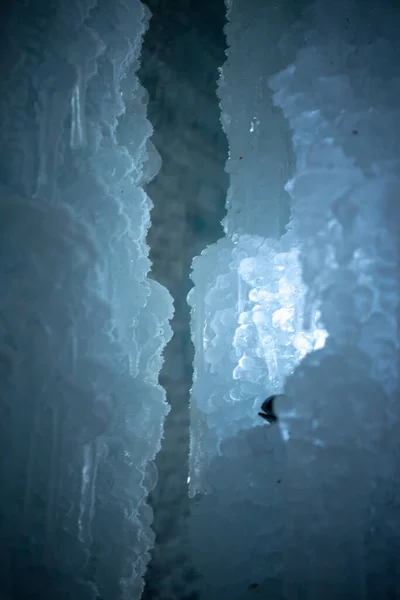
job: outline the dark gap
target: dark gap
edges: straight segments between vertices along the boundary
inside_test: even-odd
[[[171,411],[166,420],[163,444],[156,460],[159,475],[158,484],[149,498],[154,514],[155,545],[147,573],[143,600],[196,598],[197,575],[190,560],[186,524],[189,507],[187,489],[189,441],[189,398],[192,379],[193,346],[190,339],[189,312],[186,297],[191,287],[189,276],[192,258],[208,244],[215,242],[223,233],[220,223],[225,214],[225,202],[228,179],[224,169],[228,151],[227,141],[220,123],[220,111],[216,92],[219,67],[224,63],[226,43],[223,31],[226,17],[224,1],[202,2],[195,0],[146,0],[153,16],[144,40],[139,78],[149,94],[148,117],[155,130],[151,140],[162,157],[162,170],[146,188],[154,206],[148,240],[153,265],[151,276],[169,289],[175,301],[175,315],[172,324],[174,335],[165,352],[165,363],[160,378],[161,385],[165,388]]]

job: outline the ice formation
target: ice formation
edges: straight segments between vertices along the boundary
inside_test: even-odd
[[[285,542],[285,593],[288,598],[296,594],[306,584],[308,597],[357,598],[397,596],[400,582],[392,564],[398,550],[395,532],[398,528],[398,474],[398,366],[399,347],[398,324],[399,309],[398,238],[399,149],[396,132],[399,71],[397,67],[398,41],[388,7],[372,2],[365,4],[365,13],[357,14],[357,6],[338,3],[329,22],[330,34],[328,44],[327,21],[321,1],[315,3],[311,27],[304,25],[306,44],[297,55],[295,63],[271,81],[276,103],[281,106],[291,125],[297,157],[296,175],[287,185],[292,198],[293,226],[302,241],[301,254],[303,279],[307,287],[306,315],[318,304],[329,337],[324,350],[310,354],[287,381],[285,388],[295,410],[284,410],[280,417],[290,436],[286,493],[287,531]],[[299,543],[305,546],[301,568],[297,559]],[[378,498],[385,489],[397,490],[391,498]],[[385,538],[386,548],[379,547]],[[312,69],[312,81],[307,77]]]
[[[2,534],[0,588],[9,597],[113,599],[141,597],[144,574],[154,540],[151,529],[152,511],[145,501],[158,476],[152,462],[159,447],[167,408],[163,389],[157,384],[164,346],[171,334],[172,301],[167,290],[147,277],[150,265],[145,237],[150,223],[151,202],[141,186],[155,174],[159,165],[154,153],[148,152],[151,127],[146,118],[146,98],[135,74],[142,38],[149,16],[141,2],[76,0],[14,4],[7,16],[2,78],[8,85],[2,90],[0,172],[0,273],[2,294],[0,299],[2,416],[0,424],[1,484],[0,510]]]
[[[226,31],[230,47],[220,81],[223,123],[231,147],[227,169],[231,176],[224,238],[197,257],[193,263],[192,334],[196,352],[192,398],[191,493],[209,492],[195,503],[190,523],[194,561],[205,577],[205,598],[217,598],[227,591],[230,598],[244,598],[255,591],[251,581],[257,581],[266,597],[287,599],[394,598],[400,594],[397,560],[399,553],[399,350],[399,142],[397,99],[399,87],[397,20],[387,6],[374,0],[362,3],[341,1],[331,4],[316,0],[292,28],[282,28],[281,58],[291,63],[271,78],[271,65],[266,65],[265,42],[257,35],[262,9],[245,0],[227,4],[229,21]],[[255,176],[266,151],[251,135],[277,131],[266,95],[258,89],[268,78],[271,97],[290,125],[296,165],[285,187],[290,196],[291,223],[282,237],[276,224],[276,170],[271,185]],[[288,401],[279,410],[279,429],[254,427],[263,398],[284,390]],[[245,77],[242,47],[251,58]],[[276,159],[286,160],[278,146]]]

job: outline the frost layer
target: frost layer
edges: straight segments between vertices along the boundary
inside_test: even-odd
[[[0,290],[0,336],[2,415],[0,426],[2,555],[8,555],[10,568],[1,570],[1,585],[10,597],[25,596],[33,587],[41,598],[139,598],[154,536],[151,530],[152,512],[145,501],[158,476],[152,461],[159,448],[167,407],[164,393],[157,381],[162,362],[162,349],[170,336],[171,298],[164,288],[146,277],[150,266],[146,241],[151,203],[141,186],[157,172],[158,158],[147,152],[151,126],[147,120],[144,94],[134,73],[148,15],[140,2],[101,2],[89,1],[28,3],[11,8],[6,25],[8,46],[2,66],[2,78],[8,82],[1,104],[0,201]]]

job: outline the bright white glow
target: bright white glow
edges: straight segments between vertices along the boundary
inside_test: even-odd
[[[326,330],[322,329],[317,329],[315,330],[314,331],[314,337],[315,341],[314,346],[314,350],[322,349],[325,345],[326,340],[328,336],[328,334]]]
[[[235,333],[233,344],[238,358],[237,366],[233,370],[234,380],[255,381],[262,383],[271,393],[282,390],[286,378],[309,352],[323,348],[328,335],[320,322],[320,314],[317,309],[312,316],[310,330],[305,330],[303,324],[304,305],[306,288],[302,280],[298,248],[294,247],[288,252],[276,252],[275,248],[268,253],[264,250],[263,255],[247,257],[240,261],[238,271],[243,287],[248,286],[248,300],[238,318],[238,327]]]
[[[294,314],[294,307],[284,307],[279,309],[273,313],[272,318],[272,323],[274,327],[280,327],[284,331],[293,331],[293,327],[290,325],[290,321],[293,320]]]

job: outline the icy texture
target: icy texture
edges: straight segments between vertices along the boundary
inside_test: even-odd
[[[294,63],[270,79],[275,105],[281,108],[292,130],[297,169],[285,187],[291,198],[291,221],[286,234],[278,240],[255,236],[265,224],[265,235],[270,233],[268,196],[262,215],[259,192],[267,192],[266,184],[254,179],[252,166],[240,167],[241,181],[232,175],[226,222],[227,237],[204,251],[193,264],[192,333],[196,351],[192,405],[191,492],[209,492],[198,500],[191,522],[194,556],[206,579],[204,597],[217,597],[225,587],[232,588],[231,597],[245,598],[244,581],[263,551],[265,596],[291,600],[396,598],[400,594],[397,562],[399,521],[399,289],[399,113],[397,105],[400,77],[397,58],[400,50],[395,25],[396,17],[374,0],[361,4],[345,1],[330,5],[317,1],[284,40],[285,53],[299,48]],[[273,483],[277,466],[267,449],[276,431],[265,426],[264,472],[256,484],[264,488],[261,494],[250,491],[248,478],[258,461],[257,453],[248,449],[241,439],[256,434],[257,411],[267,394],[284,391],[287,399],[278,406],[280,439],[286,447],[281,512],[274,512]],[[251,47],[251,36],[241,35],[245,2],[234,2],[227,7],[235,32],[228,58],[233,72],[241,73],[242,63],[233,46],[241,47],[243,37]],[[251,105],[234,101],[246,93],[238,75],[230,90],[224,89],[231,99],[229,123],[241,124],[243,157],[249,144],[244,115]],[[265,74],[264,58],[260,52],[256,67],[251,62],[251,90]],[[225,543],[204,536],[207,515],[224,536]],[[270,519],[282,526],[280,546],[272,532]],[[244,517],[232,505],[245,494]],[[231,148],[239,142],[232,129],[225,126]],[[255,542],[256,531],[265,536],[264,552]],[[231,562],[232,568],[213,570],[212,563]],[[214,559],[204,561],[207,544]],[[245,532],[237,521],[250,519]],[[284,582],[282,591],[274,583],[276,577]],[[226,557],[221,547],[236,549]],[[255,508],[262,505],[262,519]],[[254,33],[254,53],[258,40]],[[236,457],[230,462],[232,447]]]
[[[139,598],[154,536],[151,530],[152,513],[145,501],[158,476],[152,461],[159,448],[167,406],[158,378],[164,345],[170,337],[171,299],[166,289],[146,277],[150,266],[145,238],[149,224],[150,201],[140,186],[155,175],[160,163],[155,153],[147,150],[151,127],[146,118],[145,98],[134,71],[148,15],[140,2],[75,2],[29,2],[13,7],[4,26],[8,36],[1,77],[8,82],[1,103],[0,202],[0,320],[2,413],[0,422],[2,557],[1,588],[7,597],[21,597],[34,590],[35,598]]]
[[[276,252],[290,255],[294,270],[299,246],[293,237],[282,245],[277,241],[284,228],[288,211],[288,196],[283,187],[292,169],[289,130],[282,113],[273,106],[267,79],[282,65],[282,56],[277,43],[294,9],[291,3],[281,7],[252,1],[227,3],[229,20],[225,29],[229,46],[226,61],[220,74],[218,94],[221,99],[221,120],[229,142],[229,157],[226,167],[230,180],[224,224],[227,236],[215,245],[209,247],[194,261],[192,279],[196,285],[188,297],[192,310],[192,337],[196,351],[194,363],[195,371],[191,406],[192,424],[190,462],[190,495],[206,488],[205,477],[208,462],[219,450],[220,441],[244,428],[252,426],[258,421],[257,408],[268,393],[279,388],[285,373],[290,372],[302,350],[294,348],[296,330],[284,333],[279,321],[297,300],[292,294],[289,305],[276,297],[276,325],[269,335],[262,332],[263,326],[259,319],[265,312],[267,305],[253,300],[265,285],[248,283],[244,271],[247,259],[257,263]],[[273,347],[261,349],[253,347],[260,335],[265,344],[282,344],[290,338],[292,364],[277,364],[277,353]],[[272,58],[260,74],[260,58],[266,55]],[[275,377],[275,381],[269,380],[266,361]],[[279,286],[279,272],[275,270],[275,285]],[[238,80],[249,83],[238,87]]]
[[[278,237],[283,233],[288,216],[289,202],[283,186],[293,170],[289,128],[273,103],[268,84],[268,77],[285,65],[278,42],[297,9],[298,0],[285,0],[279,3],[256,0],[226,2],[228,13],[228,22],[225,28],[228,47],[226,54],[227,60],[220,72],[218,95],[221,100],[221,122],[229,142],[229,158],[225,168],[231,179],[226,204],[228,213],[222,224],[228,234],[249,234],[267,237]],[[260,59],[264,64],[260,72]]]
[[[286,449],[278,428],[268,429],[257,414],[262,402],[270,393],[281,391],[285,377],[291,373],[304,354],[317,344],[318,334],[302,335],[302,315],[293,310],[296,305],[300,311],[304,303],[305,288],[300,278],[299,245],[294,235],[279,239],[288,215],[288,196],[283,187],[292,170],[288,127],[280,111],[274,108],[267,78],[283,65],[276,43],[284,22],[280,6],[251,1],[232,3],[226,32],[230,49],[219,82],[223,125],[228,137],[230,151],[227,167],[231,183],[227,200],[226,237],[208,248],[194,261],[192,277],[195,285],[189,296],[192,313],[192,336],[195,348],[194,377],[191,404],[190,495],[203,494],[194,500],[189,524],[193,561],[203,578],[202,597],[211,600],[228,597],[232,600],[243,600],[259,594],[274,600],[280,597],[282,585],[284,514],[282,510]],[[319,329],[318,314],[315,310],[315,327]],[[285,361],[279,353],[283,347],[285,351]],[[271,55],[271,63],[266,64],[265,57]],[[264,70],[259,76],[260,60]]]
[[[265,375],[265,366],[267,378],[265,384],[269,392],[276,392],[282,388],[285,378],[309,351],[325,346],[326,332],[319,323],[319,310],[313,311],[312,321],[310,331],[304,331],[303,319],[305,288],[301,278],[300,266],[298,258],[299,248],[293,247],[282,252],[282,246],[287,245],[288,235],[282,244],[263,242],[256,255],[240,260],[238,267],[241,287],[249,287],[247,307],[239,315],[239,326],[236,330],[233,342],[239,361],[233,372],[233,378],[256,381]]]
[[[312,329],[304,332],[303,316],[305,297],[305,287],[302,281],[299,259],[299,246],[295,244],[293,234],[289,233],[280,240],[269,240],[256,236],[234,236],[233,241],[227,238],[208,248],[193,263],[193,279],[195,286],[188,297],[192,310],[193,341],[196,349],[194,382],[192,391],[191,494],[207,489],[205,478],[210,458],[220,452],[220,444],[226,438],[260,423],[258,411],[263,401],[268,395],[282,391],[285,380],[308,352],[325,346],[326,332],[319,322],[319,310],[315,309],[312,315]]]
[[[306,588],[308,598],[366,598],[399,596],[399,579],[392,567],[398,553],[399,505],[398,441],[399,437],[398,324],[399,309],[398,242],[400,212],[397,199],[400,190],[398,128],[398,39],[392,23],[395,17],[372,1],[365,6],[365,17],[346,2],[338,3],[329,23],[331,33],[327,44],[325,8],[316,2],[312,28],[305,36],[307,42],[293,65],[272,80],[276,103],[281,106],[293,129],[293,143],[298,157],[296,174],[287,186],[293,201],[293,226],[302,240],[301,255],[303,279],[307,286],[306,315],[317,305],[329,336],[325,350],[309,355],[288,380],[285,389],[292,402],[280,413],[281,425],[289,434],[286,495],[287,531],[285,546],[285,598],[297,597]],[[298,560],[299,546],[303,549],[301,565]]]
[[[282,553],[284,518],[282,510],[285,463],[285,448],[277,428],[266,431],[263,427],[254,427],[228,438],[221,444],[221,454],[211,460],[207,480],[209,493],[193,503],[189,527],[195,565],[204,577],[201,597],[213,600],[228,598],[235,600],[249,600],[255,595],[278,600],[282,585]],[[256,583],[259,587],[256,591],[251,585]]]

